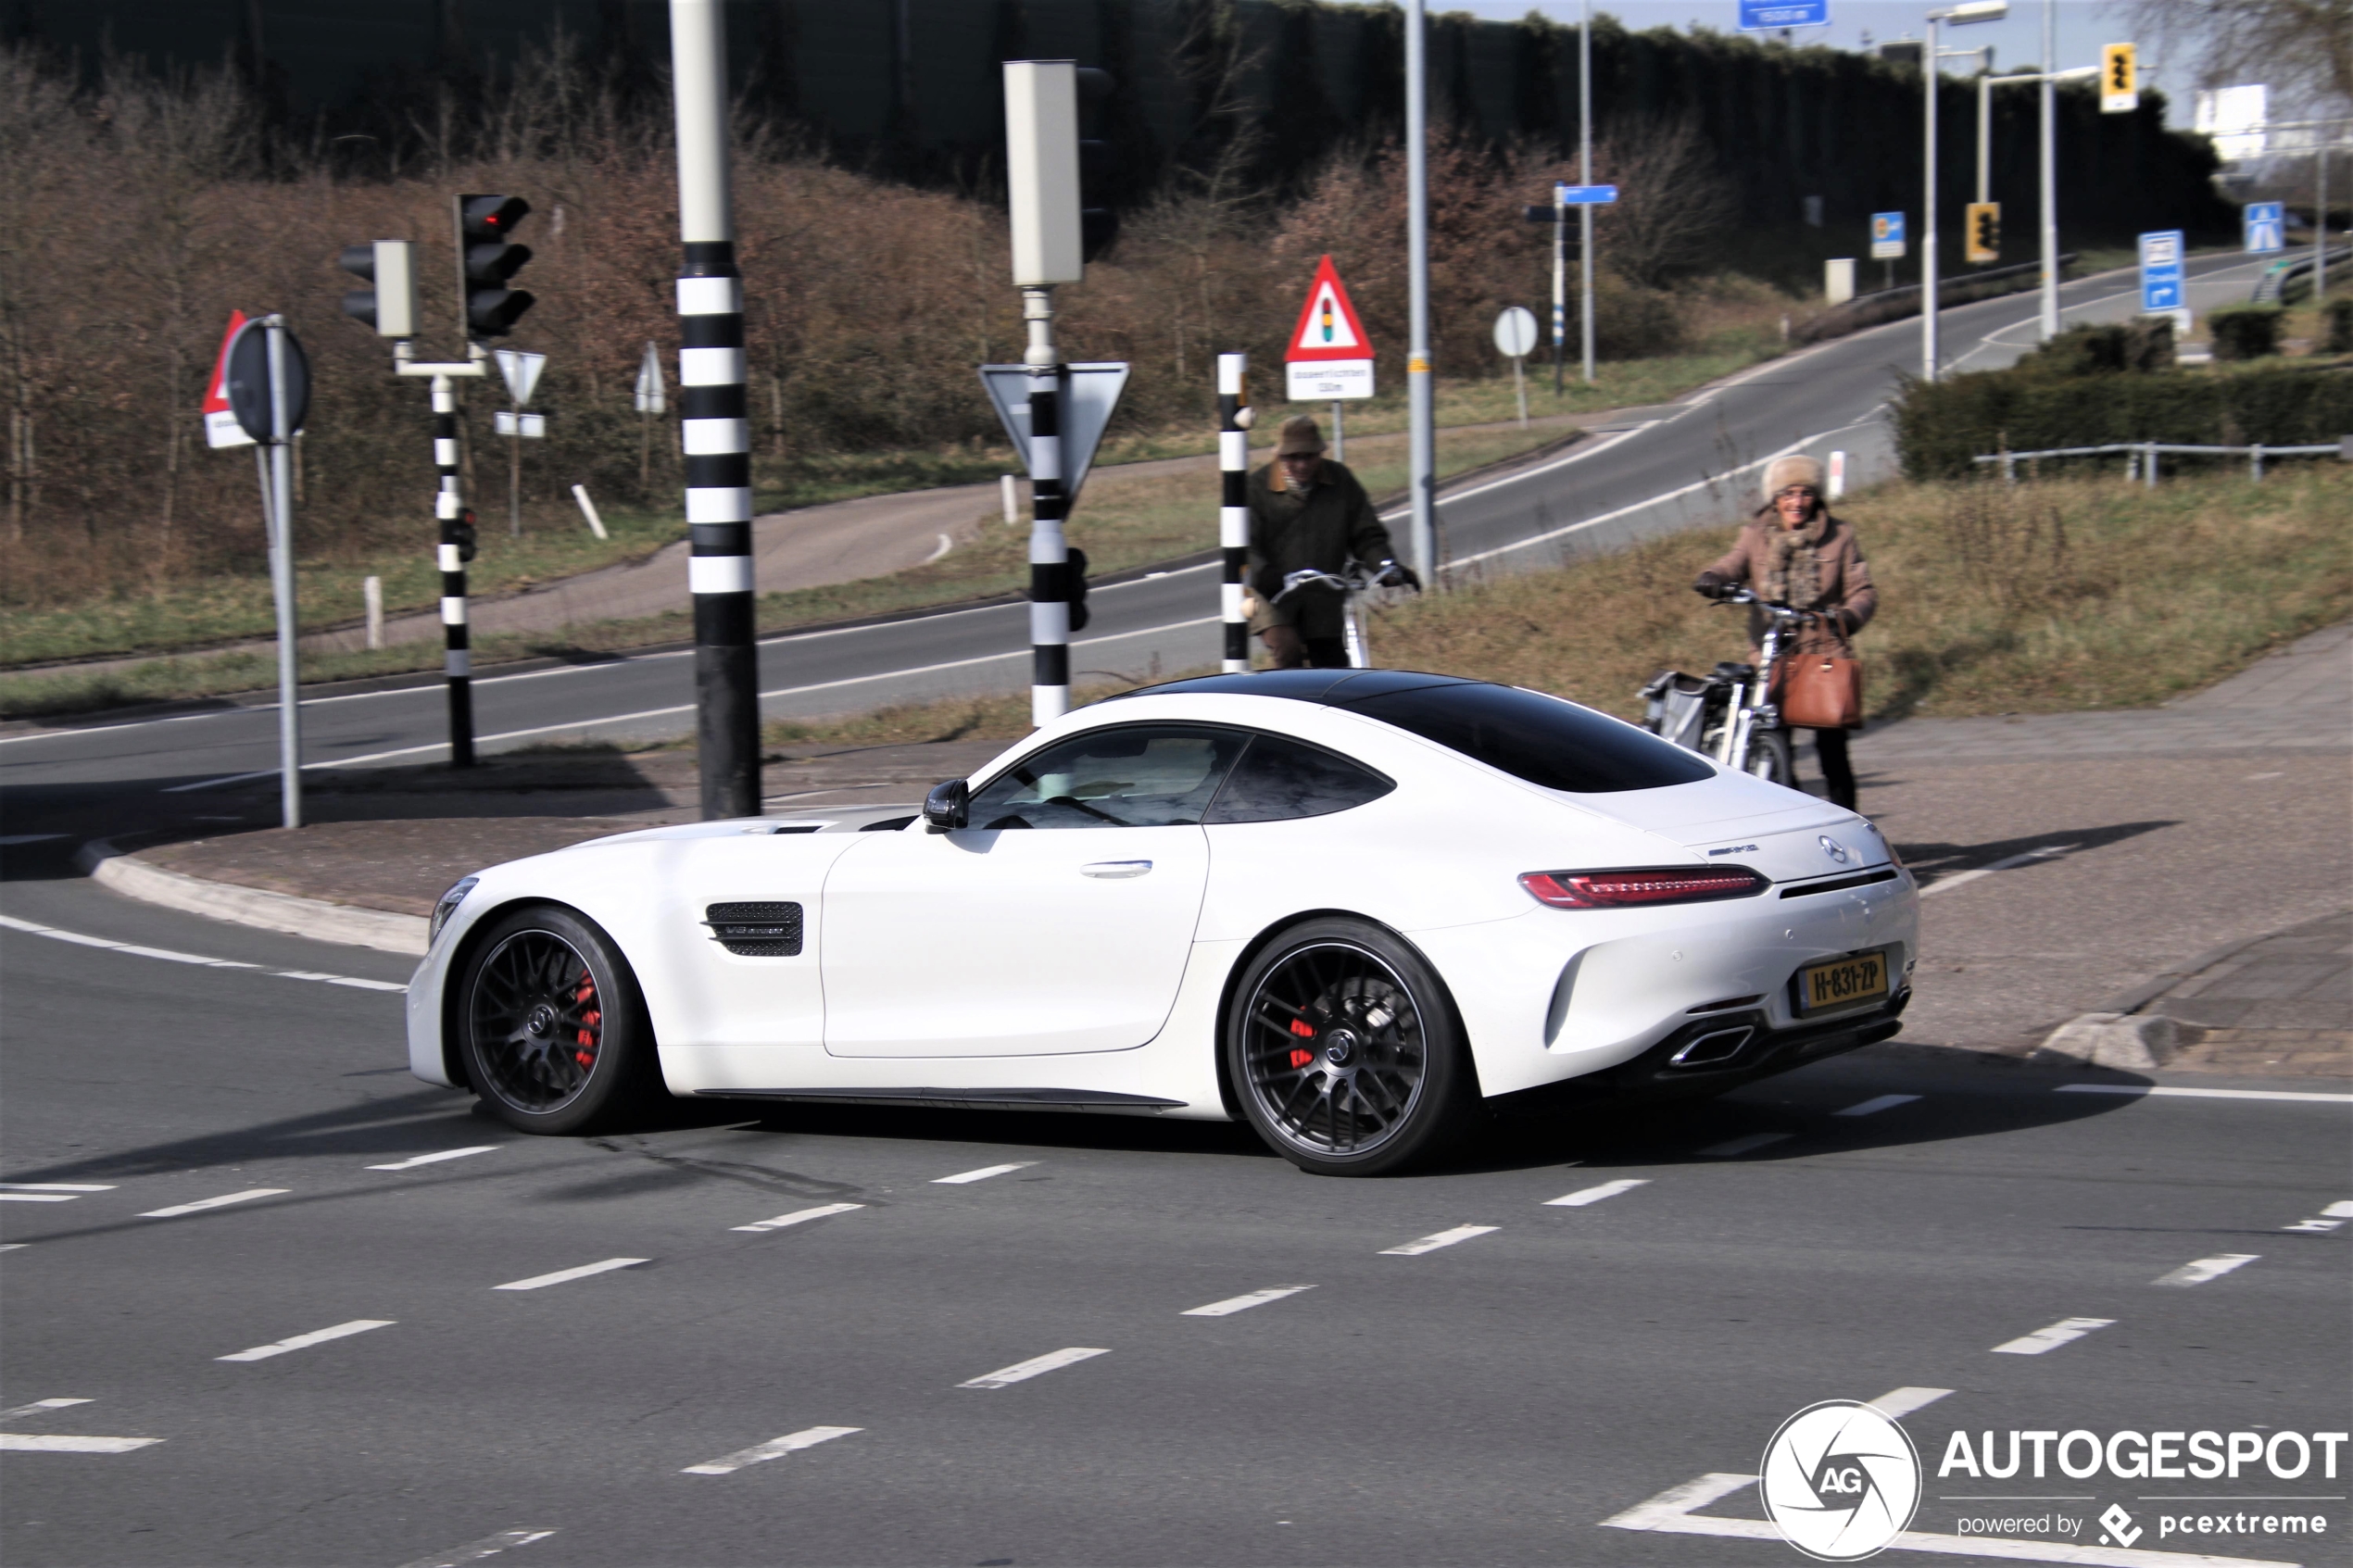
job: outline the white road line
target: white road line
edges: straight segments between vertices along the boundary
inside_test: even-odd
[[[1185,1311],[1178,1315],[1211,1317],[1227,1316],[1315,1288],[1312,1285],[1293,1285],[1265,1288]]]
[[[979,1388],[998,1388],[1026,1380],[1054,1370],[1108,1353],[1108,1348],[1065,1348],[959,1384],[958,1387]]]
[[[1498,1231],[1498,1226],[1466,1224],[1419,1238],[1414,1241],[1382,1250],[1379,1255],[1417,1256]]]
[[[14,1244],[0,1244],[0,1252],[20,1249],[30,1244],[16,1243]]]
[[[290,1189],[255,1188],[144,1212],[136,1217],[166,1218],[182,1216],[217,1209],[269,1197],[285,1195]]]
[[[1021,1161],[989,1166],[935,1179],[932,1185],[957,1185],[974,1183],[1032,1166],[1038,1161]]]
[[[861,1428],[842,1426],[817,1426],[788,1435],[731,1453],[718,1460],[684,1468],[681,1474],[721,1475],[864,1430]]]
[[[2324,1218],[2311,1218],[2281,1227],[2284,1232],[2312,1234],[2325,1234],[2344,1227],[2346,1220]]]
[[[1596,1203],[1648,1184],[1648,1179],[1621,1179],[1573,1192],[1543,1202],[1545,1206],[1581,1207]]]
[[[1870,1115],[1920,1099],[1922,1096],[1907,1094],[1890,1094],[1877,1097],[1846,1108],[1833,1114],[1843,1117],[1859,1117]]]
[[[162,788],[157,793],[184,793],[201,791],[258,779],[276,776],[281,771],[273,768],[225,775]]]
[[[33,833],[0,835],[0,847],[12,847],[63,838],[68,835],[57,833]]]
[[[500,1532],[450,1550],[414,1560],[400,1568],[460,1568],[507,1550],[547,1538],[557,1532],[552,1529],[523,1530],[519,1529]]]
[[[163,960],[220,969],[253,971],[275,977],[323,983],[368,990],[406,993],[406,985],[351,976],[301,971],[271,971],[259,964],[136,945],[46,925],[15,917],[0,915],[0,927],[77,945]]]
[[[2296,1568],[2294,1564],[2272,1561],[1994,1537],[1959,1536],[1906,1530],[1889,1543],[1893,1549],[1939,1554],[2121,1568]],[[1779,1528],[1767,1520],[1706,1516],[1696,1511],[1755,1483],[1755,1475],[1712,1473],[1665,1491],[1635,1507],[1600,1522],[1604,1526],[1629,1530],[1785,1543]]]
[[[497,1286],[491,1288],[505,1291],[525,1291],[542,1288],[605,1273],[638,1265],[651,1261],[644,1258],[613,1258],[598,1262],[535,1276]]]
[[[1868,1402],[1891,1419],[1899,1420],[1949,1395],[1950,1389],[1904,1386]]]
[[[2353,1218],[2353,1200],[2342,1200],[2330,1203],[2322,1212],[2324,1216],[2335,1218]]]
[[[1922,897],[1984,878],[1998,872],[2061,856],[2082,848],[2080,843],[2059,846],[2048,846],[1994,861],[1984,867],[1944,875],[1919,890],[1919,896]]]
[[[2080,1338],[2092,1332],[2111,1325],[2116,1320],[2083,1318],[2069,1318],[1992,1348],[1992,1352],[2022,1355],[2040,1355]]]
[[[2244,1090],[2162,1085],[2101,1084],[2066,1084],[2056,1086],[2056,1092],[2141,1097],[2190,1098],[2268,1101],[2353,1104],[2353,1094],[2261,1090]]]
[[[2259,1259],[2260,1255],[2242,1254],[2221,1254],[2187,1263],[2153,1281],[2155,1285],[2171,1286],[2192,1286],[2217,1278]]]
[[[844,1202],[798,1210],[759,1222],[730,1227],[735,1232],[764,1232],[781,1229],[863,1208],[863,1204]],[[846,1431],[858,1429],[840,1429]]]
[[[85,1436],[60,1436],[0,1433],[0,1451],[94,1453],[111,1454],[128,1452],[162,1442],[157,1438]]]
[[[76,1196],[72,1194],[0,1191],[0,1201],[39,1202],[44,1203],[72,1201]]]
[[[216,1358],[219,1361],[236,1362],[258,1361],[320,1344],[361,1334],[378,1328],[394,1325],[395,1320],[363,1320],[351,1321],[327,1328],[292,1336],[279,1341]]]
[[[44,1411],[80,1406],[94,1402],[88,1398],[52,1398],[0,1411],[0,1420],[12,1420]]]
[[[0,1182],[0,1192],[53,1193],[75,1195],[116,1190],[115,1186],[108,1185]]]
[[[1748,1135],[1698,1150],[1699,1156],[1705,1158],[1734,1158],[1790,1138],[1794,1135],[1785,1132],[1768,1132]]]
[[[472,1146],[465,1148],[422,1154],[400,1161],[371,1165],[365,1168],[374,1171],[394,1172],[403,1171],[429,1164],[495,1151],[501,1146]]]

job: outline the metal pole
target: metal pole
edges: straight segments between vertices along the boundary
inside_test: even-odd
[[[1990,202],[1991,107],[1991,69],[1981,69],[1978,82],[1979,91],[1977,134],[1977,202],[1983,205]]]
[[[1558,199],[1558,182],[1555,186],[1553,278],[1552,341],[1555,395],[1561,395],[1565,389],[1566,280],[1567,205]]]
[[[1412,509],[1411,544],[1416,568],[1425,583],[1434,583],[1437,555],[1434,511],[1434,413],[1430,362],[1427,163],[1427,64],[1425,0],[1408,0],[1406,11],[1405,111],[1408,160],[1408,217],[1410,340],[1408,368],[1409,416],[1409,482]]]
[[[2040,212],[2041,277],[2040,336],[2045,342],[2057,335],[2060,327],[2055,143],[2056,18],[2057,0],[2045,0],[2043,20],[2043,57],[2040,94]]]
[[[463,524],[453,383],[448,375],[434,374],[429,385],[434,420],[434,442],[438,481],[436,513],[438,526],[437,564],[441,578],[440,610],[445,628],[445,667],[452,768],[471,767],[474,760],[471,689],[471,663],[467,577],[461,545]]]
[[[1247,620],[1243,608],[1250,521],[1247,493],[1248,433],[1239,422],[1247,366],[1247,354],[1220,354],[1217,362],[1218,446],[1221,474],[1220,540],[1222,556],[1221,610],[1224,635],[1222,671],[1240,673],[1250,669]]]
[[[1582,374],[1588,385],[1595,380],[1594,253],[1594,209],[1591,202],[1579,205]],[[1579,29],[1579,108],[1580,184],[1592,184],[1592,141],[1591,0],[1584,0]]]
[[[1061,461],[1059,396],[1062,368],[1052,329],[1052,285],[1024,285],[1021,290],[1028,343],[1024,355],[1030,379],[1030,469],[1033,481],[1032,528],[1029,546],[1031,632],[1033,659],[1033,724],[1042,726],[1066,714],[1070,707],[1068,547],[1064,530],[1067,498]]]
[[[271,489],[272,521],[271,562],[275,596],[279,684],[279,734],[281,759],[283,825],[290,830],[303,826],[300,771],[301,757],[298,670],[298,625],[293,534],[291,434],[286,389],[283,317],[273,314],[265,319],[267,356],[271,401]]]
[[[2317,170],[2313,285],[2313,298],[2316,308],[2323,305],[2325,298],[2325,270],[2328,207],[2327,182],[2328,144],[2324,131],[2316,140]]]
[[[724,6],[720,0],[670,0],[683,265],[676,285],[680,325],[681,430],[695,630],[700,807],[704,820],[758,815],[761,809],[758,671],[754,642],[754,576],[741,281],[735,256],[727,133],[728,98]]]
[[[1939,28],[1933,12],[1927,20],[1927,39],[1922,59],[1925,107],[1924,136],[1924,201],[1921,270],[1921,345],[1923,379],[1931,383],[1939,378],[1940,349],[1938,337],[1937,257],[1938,56]]]
[[[520,458],[522,433],[520,402],[512,397],[510,389],[510,519],[511,537],[520,537]]]
[[[1529,410],[1524,378],[1524,356],[1515,355],[1512,358],[1515,373],[1515,384],[1519,425],[1523,430],[1529,427]]]
[[[1332,453],[1334,461],[1344,463],[1344,401],[1336,400],[1331,403],[1331,414],[1333,429]]]

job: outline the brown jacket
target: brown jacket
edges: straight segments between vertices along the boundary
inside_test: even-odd
[[[1304,587],[1279,605],[1271,603],[1289,572],[1307,567],[1339,573],[1352,557],[1372,567],[1393,558],[1392,546],[1360,482],[1347,468],[1327,457],[1315,484],[1304,494],[1284,487],[1278,466],[1271,463],[1252,472],[1248,486],[1251,524],[1247,579],[1259,602],[1250,630],[1259,633],[1275,625],[1295,625],[1303,638],[1337,638],[1343,633],[1343,600],[1337,589]]]
[[[1851,619],[1851,630],[1859,630],[1875,614],[1877,599],[1867,561],[1849,524],[1829,514],[1824,535],[1816,548],[1818,581],[1817,603],[1802,607],[1825,611],[1844,610]],[[1769,570],[1768,531],[1780,527],[1776,516],[1769,507],[1756,513],[1744,526],[1730,552],[1705,569],[1754,589],[1764,581]],[[1795,653],[1855,658],[1848,633],[1823,621],[1805,625]],[[1762,636],[1762,616],[1752,620],[1752,645]]]

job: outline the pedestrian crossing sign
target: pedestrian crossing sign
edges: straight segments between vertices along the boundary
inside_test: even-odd
[[[2245,251],[2249,254],[2268,254],[2285,250],[2284,206],[2281,202],[2249,203],[2244,209]]]

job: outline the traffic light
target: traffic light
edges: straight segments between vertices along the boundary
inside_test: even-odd
[[[1078,68],[1075,72],[1082,135],[1077,144],[1080,186],[1081,263],[1095,261],[1116,239],[1120,221],[1113,202],[1112,187],[1119,170],[1114,148],[1107,137],[1108,106],[1116,84],[1111,73],[1095,68]],[[1099,134],[1091,138],[1085,134],[1085,123],[1092,116]]]
[[[2000,243],[2000,204],[1990,203],[1969,203],[1967,207],[1966,238],[1966,259],[1972,264],[1998,261]]]
[[[510,235],[532,208],[522,197],[498,194],[461,194],[456,199],[464,332],[469,340],[506,335],[535,302],[534,295],[508,287],[515,273],[533,257],[528,246],[510,243]]]
[[[475,558],[478,546],[478,524],[476,515],[471,508],[466,508],[446,523],[443,543],[456,546],[460,562],[472,562]]]
[[[373,283],[372,289],[347,292],[343,300],[344,312],[373,329],[380,336],[404,340],[415,336],[416,295],[412,243],[398,241],[379,241],[345,246],[338,259],[342,269]]]
[[[2129,43],[2104,45],[2101,73],[2101,108],[2104,113],[2127,113],[2137,109],[2135,44]]]

